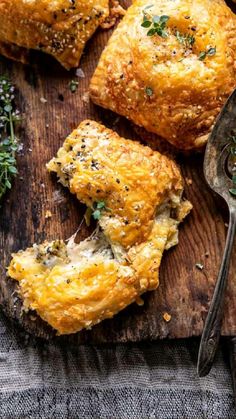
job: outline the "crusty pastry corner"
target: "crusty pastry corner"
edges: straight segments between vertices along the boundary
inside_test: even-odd
[[[76,245],[72,240],[67,243],[58,240],[44,243],[14,254],[8,270],[9,276],[19,282],[19,291],[26,309],[33,309],[60,334],[74,333],[84,328],[89,328],[104,319],[111,317],[128,305],[137,300],[144,292],[157,288],[159,282],[158,275],[163,251],[178,243],[178,224],[191,209],[191,203],[182,200],[183,183],[179,169],[170,159],[134,141],[126,140],[111,130],[94,121],[86,120],[67,138],[55,157],[48,164],[49,171],[56,172],[59,181],[82,201],[98,219],[98,228],[92,236]]]
[[[205,144],[216,117],[228,96],[236,85],[236,17],[223,0],[135,0],[125,16],[113,33],[101,57],[90,84],[90,96],[95,103],[123,115],[145,129],[156,134],[182,150],[199,149]],[[156,22],[163,18],[163,27]]]
[[[108,0],[53,0],[32,0],[28,1],[20,0],[0,0],[0,15],[1,19],[0,30],[0,53],[10,58],[23,62],[27,62],[28,58],[28,51],[31,49],[37,49],[52,55],[66,68],[69,69],[78,66],[85,44],[95,31],[98,26],[104,21],[109,14],[109,9]]]

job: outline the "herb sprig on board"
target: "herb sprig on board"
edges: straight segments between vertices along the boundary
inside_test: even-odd
[[[236,135],[235,137],[234,135],[230,137],[230,142],[231,146],[230,150],[231,156],[233,160],[232,177],[232,188],[229,189],[230,194],[236,197]]]
[[[150,16],[144,9],[143,16],[143,21],[141,25],[142,27],[147,28],[149,29],[147,33],[147,36],[159,35],[160,37],[165,38],[168,36],[168,32],[166,30],[166,25],[169,19],[169,16],[164,15],[160,16],[155,15],[151,17]]]
[[[11,83],[7,77],[0,77],[0,201],[3,196],[6,193],[7,189],[11,189],[12,185],[12,180],[14,176],[16,176],[17,172],[15,155],[17,148],[17,140],[15,134],[15,125],[20,119],[19,111],[14,109],[14,87]]]

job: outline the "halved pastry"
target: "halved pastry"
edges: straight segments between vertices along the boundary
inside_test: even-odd
[[[52,55],[67,69],[78,66],[85,44],[100,24],[109,14],[108,0],[54,0],[33,0],[29,1],[19,0],[0,0],[0,53],[10,58],[18,60],[27,63],[28,49],[38,49]]]
[[[163,251],[176,244],[178,240],[178,225],[191,208],[191,203],[182,200],[183,182],[178,168],[170,159],[134,141],[126,140],[120,137],[116,133],[93,121],[84,121],[65,141],[63,147],[59,149],[57,156],[48,163],[48,170],[57,173],[60,182],[69,188],[89,209],[91,215],[98,220],[98,228],[92,236],[76,245],[71,239],[67,244],[59,240],[44,243],[14,254],[8,270],[9,276],[19,282],[19,291],[26,309],[35,309],[39,315],[61,334],[68,334],[90,327],[104,319],[112,316],[137,299],[144,292],[158,287],[158,273]]]
[[[103,52],[90,84],[90,96],[95,103],[125,116],[137,124],[156,134],[181,149],[190,149],[202,147],[218,113],[227,97],[236,85],[236,17],[222,0],[135,0],[111,37],[107,46]]]

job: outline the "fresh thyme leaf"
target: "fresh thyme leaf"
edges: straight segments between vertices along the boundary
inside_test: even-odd
[[[94,204],[92,209],[93,209],[92,215],[95,220],[99,220],[100,219],[102,215],[102,211],[106,210],[107,211],[111,211],[111,209],[107,207],[106,208],[106,203],[103,201],[99,201]]]
[[[206,57],[206,52],[202,51],[202,53],[201,51],[198,57],[199,60],[203,61]]]
[[[156,29],[155,28],[152,28],[147,32],[147,36],[152,36],[156,34]]]
[[[144,22],[140,25],[145,28],[149,28],[151,26],[151,22],[147,20],[143,21]]]
[[[204,51],[200,52],[199,56],[198,57],[199,60],[203,61],[207,56],[211,56],[215,55],[216,51],[216,47],[212,47],[210,48],[206,51]]]
[[[211,47],[213,48],[209,48],[207,52],[207,55],[210,56],[215,55],[216,51],[216,48],[214,47],[215,48]]]
[[[104,201],[98,201],[97,204],[97,209],[104,209],[106,206]]]
[[[159,23],[160,21],[160,16],[154,15],[152,19],[152,20],[154,24],[154,25]]]
[[[101,218],[101,214],[102,215],[100,210],[95,210],[92,214],[94,219],[97,220],[99,220]]]
[[[162,24],[166,24],[169,19],[169,16],[165,15],[162,15],[160,18],[160,23]]]
[[[169,19],[169,16],[163,15],[162,16],[154,15],[153,17],[149,17],[149,14],[146,13],[144,8],[143,13],[143,21],[140,25],[145,28],[150,28],[147,33],[147,36],[159,35],[160,37],[165,38],[169,35],[168,34],[166,30],[166,25]]]
[[[152,4],[150,5],[148,5],[143,9],[144,11],[149,9],[153,7],[155,5]]]
[[[0,77],[0,201],[7,189],[11,189],[12,185],[12,179],[17,173],[15,154],[17,147],[17,142],[14,131],[15,125],[20,119],[19,113],[14,107],[14,88],[8,78],[4,77]]]
[[[145,89],[145,93],[148,95],[146,96],[150,96],[149,97],[153,95],[153,91],[151,87],[146,87]]]
[[[78,87],[79,83],[78,81],[72,80],[71,80],[69,84],[69,88],[72,93],[75,93]]]
[[[233,188],[229,189],[230,194],[234,196],[236,196],[236,188]]]

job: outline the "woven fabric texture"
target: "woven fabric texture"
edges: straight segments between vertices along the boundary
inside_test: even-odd
[[[196,373],[196,360],[199,341],[195,339],[176,341],[164,341],[149,343],[120,345],[97,347],[93,346],[67,347],[54,343],[43,342],[26,335],[0,314],[0,419],[138,419],[236,419],[236,411],[234,407],[232,386],[227,353],[224,353],[222,344],[210,376],[199,379]]]

